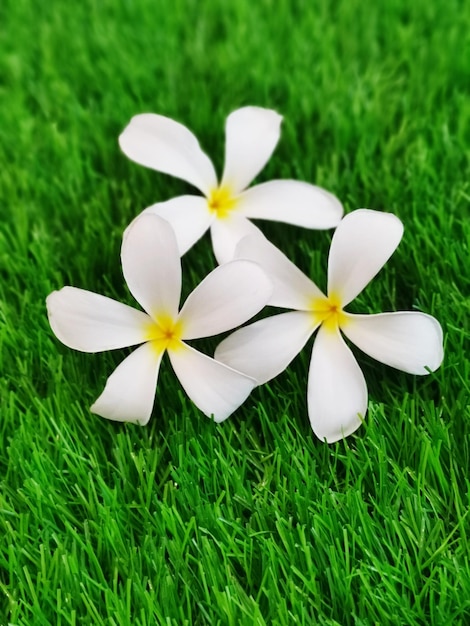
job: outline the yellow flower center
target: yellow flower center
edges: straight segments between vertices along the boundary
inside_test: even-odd
[[[315,298],[312,302],[311,307],[316,323],[320,322],[322,324],[329,330],[334,331],[347,323],[347,318],[342,309],[340,298],[335,294],[331,294],[328,298]]]
[[[234,208],[236,204],[236,200],[232,195],[230,189],[226,187],[220,187],[213,190],[210,194],[208,200],[208,205],[211,212],[215,213],[217,218],[222,219],[227,217]]]
[[[166,314],[160,314],[148,324],[147,331],[147,336],[146,340],[152,342],[155,349],[159,354],[167,350],[176,350],[181,347],[182,325],[180,321],[173,320],[172,317]]]

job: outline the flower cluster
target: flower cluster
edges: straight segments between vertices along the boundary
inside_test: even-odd
[[[352,314],[343,310],[381,269],[401,241],[404,225],[392,214],[363,209],[353,211],[343,218],[343,208],[338,199],[327,191],[309,183],[291,180],[275,180],[248,187],[269,159],[279,139],[282,118],[275,111],[247,106],[228,115],[226,126],[225,167],[219,183],[214,166],[188,128],[162,115],[145,114],[134,117],[119,138],[122,151],[136,163],[183,179],[201,191],[203,196],[185,195],[150,206],[128,226],[122,239],[121,260],[125,282],[143,311],[88,291],[67,286],[47,296],[47,309],[52,330],[65,345],[88,353],[139,345],[110,376],[102,393],[90,410],[108,419],[146,424],[151,416],[160,365],[165,352],[184,390],[201,411],[220,423],[244,402],[254,387],[272,379],[287,367],[316,330],[308,377],[308,411],[313,431],[322,440],[332,443],[354,432],[364,420],[368,401],[366,381],[356,360],[342,336],[378,361],[412,374],[423,375],[438,368],[443,359],[442,330],[435,318],[421,312],[399,312],[365,315]],[[329,251],[327,296],[277,248],[269,242],[249,218],[275,220],[312,229],[335,228]],[[182,279],[180,258],[209,229],[218,266],[198,285],[179,310]],[[191,347],[186,341],[218,335],[244,324],[267,305],[290,309],[238,329],[219,344],[213,358]]]

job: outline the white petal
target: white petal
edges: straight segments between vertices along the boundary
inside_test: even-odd
[[[256,385],[256,381],[197,351],[184,343],[176,350],[169,350],[168,353],[175,372],[182,386],[193,403],[207,416],[213,416],[216,423],[224,420],[242,404]]]
[[[319,331],[314,343],[309,373],[308,392],[308,404],[309,416],[313,431],[319,439],[332,443],[353,433],[361,424],[367,409],[367,388],[363,374],[354,356],[338,332],[322,326]]]
[[[158,353],[149,341],[141,346],[127,357],[116,369],[108,379],[104,391],[92,406],[91,411],[107,419],[125,422],[134,422],[145,425],[150,418],[154,402],[159,369],[163,352]]]
[[[269,159],[280,137],[280,126],[283,118],[274,111],[258,107],[251,106],[238,109],[229,115],[226,122],[225,166],[221,186],[229,188],[234,195],[246,188],[249,184],[263,168]]]
[[[192,132],[183,125],[165,116],[149,113],[134,116],[119,138],[119,143],[122,150],[127,157],[144,166],[182,179],[190,183],[202,191],[205,195],[209,195],[210,191],[217,186],[217,177],[212,163],[206,154],[202,151],[197,139]]]
[[[183,339],[192,339],[213,336],[234,328],[245,322],[261,310],[266,304],[272,294],[272,284],[262,269],[255,263],[245,260],[236,260],[218,267],[205,278],[188,297],[180,312],[179,319],[182,323],[183,333]]]
[[[328,293],[337,295],[344,306],[353,300],[364,288],[380,270],[393,253],[400,242],[403,232],[403,224],[397,217],[389,213],[362,209],[354,211],[343,218],[334,233],[329,254],[328,277]]]
[[[325,229],[337,226],[343,215],[343,207],[339,200],[333,195],[321,188],[304,182],[291,180],[275,180],[257,185],[243,192],[237,199],[237,211],[247,217],[279,221],[312,229]]]
[[[175,234],[180,255],[185,254],[203,235],[209,228],[215,218],[214,214],[209,211],[206,198],[198,196],[185,195],[171,199],[165,202],[157,203],[145,209],[144,213],[157,215],[169,222],[173,229]]]
[[[315,284],[275,246],[271,243],[261,234],[246,237],[241,240],[236,249],[235,254],[236,258],[245,258],[256,262],[264,269],[274,286],[273,294],[268,304],[272,306],[302,310],[311,310],[312,300],[325,297]]]
[[[173,318],[177,315],[181,289],[181,267],[178,249],[174,232],[169,223],[156,215],[142,214],[133,221],[126,231],[123,240],[121,254],[123,273],[129,289],[135,298],[148,313],[153,317],[165,314]]]
[[[146,332],[150,319],[148,315],[131,307],[101,295],[72,287],[65,287],[58,291],[51,293],[46,300],[49,321],[53,331],[60,341],[70,348],[86,352],[97,352],[135,345],[146,341]]]
[[[428,369],[434,371],[439,367],[443,359],[443,339],[442,328],[436,319],[429,315],[418,312],[396,312],[373,315],[346,315],[346,322],[342,327],[343,333],[364,352],[373,358],[392,367],[413,374],[424,375],[429,373]]]
[[[222,218],[216,219],[211,226],[211,237],[214,253],[218,263],[221,264],[228,262],[234,259],[235,249],[240,240],[247,235],[258,234],[262,236],[261,230],[246,218],[234,213]]]
[[[316,328],[312,314],[301,311],[295,311],[277,315],[263,319],[236,331],[219,344],[215,352],[214,358],[256,379],[262,385],[282,372],[302,349]]]

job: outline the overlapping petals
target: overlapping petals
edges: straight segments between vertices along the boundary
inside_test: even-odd
[[[213,214],[207,211],[207,202],[205,198],[201,196],[185,195],[168,200],[168,201],[155,204],[145,209],[144,213],[154,214],[164,219],[171,224],[175,234],[180,256],[184,255],[207,231],[214,222],[214,218]]]
[[[313,281],[309,278],[276,247],[263,236],[251,236],[243,239],[237,247],[235,254],[236,258],[247,258],[260,264],[268,274],[273,284],[273,292],[268,304],[277,307],[309,311],[313,300],[326,297]]]
[[[223,220],[217,220],[213,221],[210,231],[211,238],[214,254],[219,264],[227,263],[234,258],[236,246],[242,238],[249,235],[257,235],[262,236],[261,230],[249,220],[236,213],[229,215]]]
[[[279,139],[282,117],[273,110],[250,106],[236,110],[227,117],[226,125],[225,168],[219,185],[212,163],[202,150],[195,136],[184,126],[164,116],[152,114],[137,115],[132,119],[119,138],[121,149],[132,160],[147,167],[181,178],[198,188],[205,196],[199,204],[194,196],[185,196],[166,202],[155,204],[145,210],[166,219],[175,231],[180,253],[183,254],[210,228],[215,256],[220,264],[232,259],[236,243],[249,231],[249,218],[276,220],[309,228],[322,229],[336,227],[344,211],[338,199],[324,190],[309,184],[291,180],[273,181],[246,189],[269,159]]]
[[[371,315],[351,315],[342,310],[368,283],[378,272],[399,244],[403,231],[402,223],[393,215],[363,209],[351,213],[342,220],[334,233],[329,256],[327,297],[277,249],[263,237],[247,237],[237,246],[236,257],[258,262],[273,280],[274,290],[269,304],[298,310],[262,320],[233,333],[218,346],[215,354],[217,359],[249,374],[260,382],[266,382],[279,373],[293,359],[316,329],[320,325],[313,347],[308,382],[308,408],[312,428],[319,439],[334,442],[354,432],[361,424],[367,409],[367,387],[359,365],[340,334],[340,329],[349,340],[375,359],[406,372],[423,375],[438,368],[443,359],[442,330],[435,317],[417,312],[402,312]]]
[[[422,376],[438,369],[443,359],[443,336],[440,324],[432,316],[415,311],[357,315],[344,310],[379,272],[402,240],[403,224],[394,215],[363,209],[355,211],[341,220],[344,210],[339,200],[325,189],[297,180],[276,180],[249,187],[269,160],[280,138],[282,117],[273,110],[250,106],[233,111],[225,122],[225,163],[221,179],[193,133],[181,124],[160,114],[135,115],[118,139],[123,152],[136,163],[186,181],[204,195],[185,195],[150,206],[125,229],[121,251],[122,270],[129,290],[143,310],[138,310],[101,295],[68,286],[47,296],[47,309],[52,330],[63,344],[86,353],[137,346],[109,376],[104,389],[90,410],[110,420],[146,424],[152,413],[160,368],[165,352],[183,389],[200,410],[220,423],[243,403],[253,388],[281,374],[314,335],[308,376],[307,403],[312,430],[322,440],[333,443],[353,433],[363,423],[369,399],[365,377],[345,338],[375,360],[408,373]],[[274,220],[311,229],[336,228],[329,251],[326,294],[263,236],[251,219]],[[180,257],[209,230],[218,267],[205,278],[180,307],[182,276]],[[233,330],[258,313],[267,304],[289,310],[241,328],[221,342],[212,359],[185,342]]]
[[[271,282],[263,280],[263,275],[257,265],[249,261],[240,260],[230,262],[215,269],[202,281],[188,297],[180,312],[178,319],[183,326],[185,339],[194,339],[213,336],[229,330],[240,325],[257,313],[261,307],[260,302],[266,303],[272,290]]]
[[[260,385],[267,382],[282,372],[291,362],[303,348],[312,334],[319,325],[308,311],[290,311],[281,314],[262,319],[239,330],[227,337],[217,348],[214,355],[217,360],[224,362],[256,379]]]
[[[272,292],[272,285],[260,267],[251,261],[237,260],[218,268],[201,283],[178,313],[181,285],[181,269],[177,243],[171,227],[164,219],[151,215],[142,215],[133,222],[126,232],[121,251],[123,270],[129,289],[146,313],[99,295],[70,287],[52,293],[46,300],[51,328],[63,343],[78,350],[93,352],[139,344],[143,344],[122,362],[109,378],[102,394],[92,406],[92,411],[106,418],[119,421],[133,421],[145,425],[151,416],[160,365],[163,355],[167,351],[176,374],[193,402],[207,415],[212,415],[216,421],[223,421],[244,401],[256,383],[254,379],[226,365],[217,362],[184,343],[188,339],[210,336],[232,328],[246,321],[266,304]]]

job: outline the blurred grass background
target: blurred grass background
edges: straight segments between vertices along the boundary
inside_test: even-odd
[[[0,481],[0,623],[18,626],[75,625],[282,625],[469,624],[470,620],[469,511],[469,454],[470,4],[457,0],[360,2],[356,0],[233,0],[84,0],[80,2],[4,0],[0,4],[0,321],[1,360]],[[369,410],[365,425],[347,441],[328,446],[315,439],[308,423],[305,397],[309,350],[303,352],[288,371],[253,393],[245,405],[223,425],[215,425],[196,410],[180,390],[167,362],[162,369],[153,419],[147,428],[109,423],[88,412],[123,353],[84,355],[67,350],[53,337],[46,318],[44,300],[49,292],[68,283],[132,303],[122,278],[118,256],[123,228],[147,205],[187,191],[186,184],[132,164],[120,153],[116,139],[132,115],[152,110],[190,126],[221,172],[226,115],[247,103],[273,108],[285,116],[280,146],[258,180],[291,176],[324,186],[342,200],[347,211],[362,207],[394,212],[405,222],[405,238],[384,270],[353,305],[361,312],[415,308],[436,315],[445,329],[446,359],[439,371],[423,380],[397,372],[358,355],[369,385]],[[260,223],[267,234],[323,288],[330,234]],[[214,267],[207,238],[184,258],[187,290]]]

